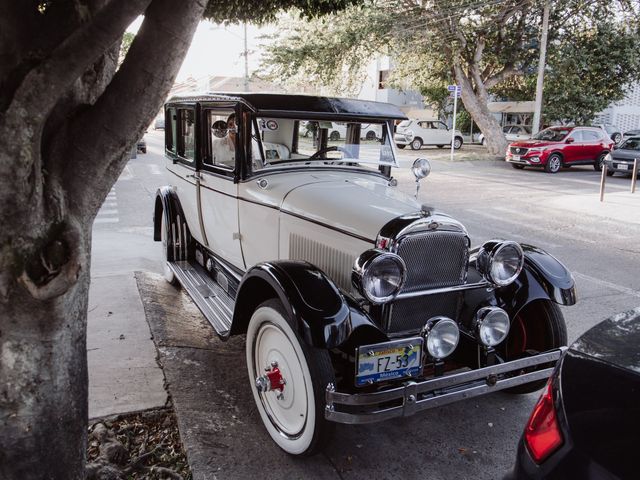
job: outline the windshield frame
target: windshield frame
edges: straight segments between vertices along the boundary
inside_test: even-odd
[[[249,145],[248,166],[246,178],[250,178],[267,174],[289,171],[307,171],[311,169],[328,171],[339,170],[357,171],[390,177],[391,167],[399,167],[398,151],[393,140],[393,128],[391,124],[392,120],[385,118],[368,118],[327,115],[318,116],[316,112],[297,112],[297,115],[267,115],[263,112],[252,112],[250,116],[251,130],[248,141]],[[353,159],[331,158],[324,157],[310,160],[306,157],[278,159],[268,158],[267,149],[270,142],[264,139],[264,124],[271,120],[293,122],[292,138],[285,137],[289,143],[283,144],[290,148],[290,153],[297,155],[306,155],[306,153],[300,153],[297,149],[304,122],[317,122],[324,125],[320,128],[327,131],[326,124],[330,123],[340,125],[342,129],[348,124],[360,124],[361,129],[358,142],[353,143],[345,143],[341,147],[371,145],[378,145],[378,150],[383,157],[387,156],[389,161],[368,161],[357,158]],[[361,137],[367,128],[373,125],[381,130],[381,140],[374,143]],[[328,146],[329,139],[327,132],[324,136],[319,135],[318,140],[322,141],[321,145]],[[256,169],[254,163],[257,154],[264,167]],[[323,150],[319,147],[317,151]]]

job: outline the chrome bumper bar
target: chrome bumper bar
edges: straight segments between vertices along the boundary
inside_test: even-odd
[[[420,411],[445,405],[459,401],[550,377],[553,371],[553,367],[513,376],[508,376],[523,369],[557,361],[567,347],[563,347],[537,355],[479,369],[435,378],[420,382],[408,381],[402,386],[372,393],[352,394],[337,392],[333,384],[328,384],[325,395],[326,402],[325,419],[339,423],[352,424],[364,424],[382,421],[392,418],[410,416]]]

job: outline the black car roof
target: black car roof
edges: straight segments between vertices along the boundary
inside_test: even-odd
[[[331,116],[377,119],[407,119],[406,115],[396,106],[388,103],[378,102],[356,99],[303,95],[235,92],[213,93],[173,96],[167,103],[191,103],[196,102],[203,103],[217,101],[240,101],[256,112],[265,116],[286,116],[291,117],[298,116],[304,112],[305,117],[332,115]]]

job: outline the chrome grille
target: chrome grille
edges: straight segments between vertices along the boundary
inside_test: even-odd
[[[407,269],[407,276],[402,292],[407,292],[435,288],[440,288],[463,284],[466,280],[469,251],[469,239],[465,233],[454,231],[429,231],[404,237],[398,242],[397,253],[405,262]],[[387,329],[390,333],[419,330],[430,317],[441,315],[457,319],[462,293],[454,292],[399,300],[392,305]]]
[[[511,154],[523,156],[521,155],[525,155],[528,151],[528,148],[522,147],[510,147]]]

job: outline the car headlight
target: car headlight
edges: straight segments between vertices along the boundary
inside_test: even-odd
[[[537,152],[537,153],[545,151],[546,147],[534,147],[529,149],[529,152]]]
[[[410,130],[408,130],[404,132],[405,137],[410,140],[414,137],[414,132]]]
[[[427,352],[432,357],[439,360],[447,357],[452,354],[458,345],[459,337],[459,327],[455,321],[447,317],[434,317],[429,320],[425,326],[424,333]]]
[[[478,310],[475,317],[475,331],[477,339],[484,345],[490,347],[496,346],[506,338],[509,332],[510,324],[510,320],[508,315],[503,309],[496,307],[485,307]]]
[[[612,157],[610,153],[607,153],[604,158],[605,161],[609,161],[610,163],[612,161]]]
[[[387,302],[393,299],[398,294],[404,283],[406,268],[403,259],[395,254],[379,250],[373,249],[365,252],[357,258],[352,271],[352,283],[364,297],[373,303],[378,304]]]
[[[423,158],[417,158],[412,165],[412,172],[417,180],[423,179],[429,175],[431,171],[431,167],[430,163],[427,159]]]
[[[513,282],[519,275],[524,265],[524,254],[519,244],[512,241],[497,241],[493,240],[483,244],[478,253],[476,264],[479,271],[485,279],[497,286],[506,286]]]

